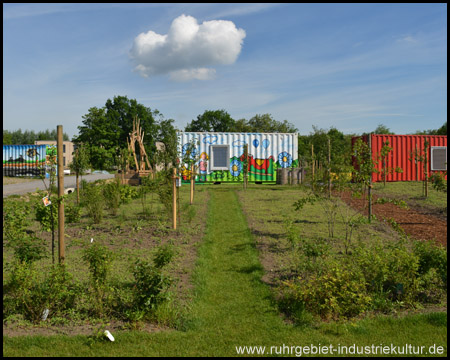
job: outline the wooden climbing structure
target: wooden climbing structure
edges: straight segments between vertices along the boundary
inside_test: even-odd
[[[143,130],[140,126],[140,121],[136,116],[133,121],[133,127],[127,139],[128,149],[133,156],[135,162],[136,170],[130,170],[130,165],[127,160],[126,172],[125,176],[121,176],[122,180],[122,183],[124,183],[132,185],[136,185],[140,183],[140,178],[146,176],[151,175],[153,179],[153,171],[151,166],[143,143],[144,135],[145,135]],[[138,160],[136,146],[137,141],[139,148],[139,162]]]

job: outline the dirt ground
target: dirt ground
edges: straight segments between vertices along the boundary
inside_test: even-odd
[[[447,247],[447,216],[438,210],[426,209],[415,203],[408,203],[408,209],[402,208],[392,203],[375,204],[378,196],[374,195],[372,213],[376,216],[379,221],[384,220],[393,219],[405,232],[408,236],[420,240],[434,241]],[[362,213],[368,215],[367,204],[361,199],[355,198],[351,198],[350,194],[345,194],[342,198],[345,202]]]

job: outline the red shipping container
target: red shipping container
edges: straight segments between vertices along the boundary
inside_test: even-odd
[[[424,161],[416,161],[414,153],[424,156],[425,140],[428,139],[427,164],[429,177],[434,172],[441,172],[447,169],[447,135],[386,135],[370,134],[371,138],[371,142],[372,158],[378,171],[373,173],[372,178],[372,182],[379,182],[383,181],[383,160],[381,157],[381,150],[385,143],[388,142],[388,146],[392,148],[386,157],[386,181],[390,182],[395,181],[420,181],[424,180]],[[364,142],[368,143],[369,135],[364,135],[363,137],[352,137],[352,147],[358,138],[362,138]],[[401,172],[396,172],[395,169],[401,169]]]

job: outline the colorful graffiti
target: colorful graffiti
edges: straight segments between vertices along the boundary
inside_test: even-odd
[[[195,163],[197,172],[196,181],[203,182],[243,182],[244,145],[248,143],[248,180],[258,182],[276,182],[276,169],[298,167],[297,151],[297,134],[275,134],[253,133],[199,133],[179,132],[179,154],[184,158],[192,154],[200,154]],[[211,147],[218,144],[229,145],[229,164],[228,169],[212,170],[209,167],[211,152]],[[182,180],[189,180],[191,176],[187,163],[182,168]],[[193,139],[198,140],[197,147],[188,154],[188,145]]]
[[[51,147],[47,145],[3,145],[3,176],[39,176],[45,173],[48,162],[48,159],[51,154],[56,154],[56,147]]]

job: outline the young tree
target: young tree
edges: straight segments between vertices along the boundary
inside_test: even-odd
[[[77,203],[79,205],[79,176],[84,172],[90,167],[89,156],[88,152],[86,147],[81,144],[76,149],[74,153],[73,160],[69,165],[70,169],[75,172],[76,176]]]
[[[174,121],[173,119],[161,120],[158,126],[158,131],[157,135],[156,140],[164,144],[164,148],[156,151],[156,157],[155,159],[156,163],[164,164],[164,169],[166,172],[169,168],[170,164],[175,165],[177,158],[177,130],[173,125]]]

